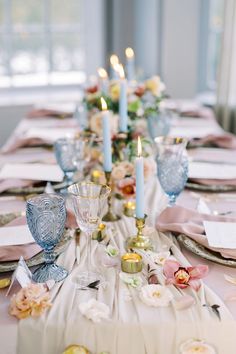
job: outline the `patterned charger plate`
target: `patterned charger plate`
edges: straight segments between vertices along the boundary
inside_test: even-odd
[[[197,191],[214,192],[225,192],[236,191],[236,186],[226,185],[202,185],[197,183],[191,182],[187,182],[185,187],[188,189],[197,190]]]
[[[220,253],[212,251],[206,248],[198,243],[187,236],[183,234],[177,235],[177,239],[181,245],[182,245],[187,249],[193,253],[203,258],[208,260],[219,264],[236,268],[236,260],[223,258]]]
[[[39,194],[44,192],[46,185],[46,181],[43,185],[37,186],[25,187],[21,187],[11,188],[1,194],[3,195],[24,195]],[[60,189],[64,189],[70,186],[71,183],[69,183],[65,181],[58,183],[52,183],[52,186],[55,191],[59,191]]]
[[[66,250],[70,242],[73,238],[72,233],[73,235],[73,230],[69,229],[67,229],[64,234],[63,238],[59,244],[55,247],[54,251],[57,257]],[[10,261],[8,262],[0,262],[0,273],[8,272],[13,271],[17,268],[18,261]],[[44,263],[44,259],[43,252],[39,253],[28,260],[26,260],[26,264],[30,267],[36,266]]]

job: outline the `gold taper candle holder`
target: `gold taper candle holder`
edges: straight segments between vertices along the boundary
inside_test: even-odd
[[[108,210],[107,212],[102,219],[103,221],[110,222],[118,221],[120,218],[120,216],[116,215],[112,210],[112,194],[111,177],[111,172],[105,172],[106,184],[111,188],[111,192],[108,197],[107,199],[108,203]]]
[[[135,217],[136,221],[136,226],[138,231],[136,236],[132,237],[133,238],[128,239],[127,243],[127,247],[128,251],[130,249],[136,248],[148,250],[149,249],[153,249],[152,244],[148,236],[145,236],[143,233],[143,229],[145,226],[145,220],[147,216],[146,214],[144,217],[145,218],[139,218]]]

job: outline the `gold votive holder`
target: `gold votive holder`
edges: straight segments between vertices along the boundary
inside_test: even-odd
[[[94,184],[95,183],[99,184],[103,175],[104,175],[104,172],[100,170],[93,170],[91,174],[91,180]]]
[[[92,239],[94,240],[98,240],[96,241],[100,242],[104,239],[106,238],[106,225],[102,223],[100,223],[98,227],[92,234]]]
[[[125,201],[123,204],[123,211],[124,215],[126,215],[128,217],[134,217],[135,211],[135,207],[136,205],[134,201]]]
[[[62,354],[90,354],[90,351],[85,347],[81,345],[71,345],[67,347]]]
[[[111,188],[111,192],[108,197],[107,200],[108,206],[108,210],[107,212],[102,219],[104,221],[108,222],[112,222],[120,220],[120,216],[115,214],[112,209],[112,189],[111,176],[111,172],[105,172],[106,184],[108,186]]]
[[[143,234],[143,230],[145,226],[145,222],[147,215],[145,215],[144,218],[139,218],[135,217],[136,221],[137,233],[137,235],[128,239],[127,242],[127,247],[128,251],[130,249],[136,248],[140,249],[149,250],[153,249],[153,247],[149,237]]]
[[[121,258],[121,268],[123,272],[130,273],[137,273],[142,271],[143,264],[142,261],[142,256],[136,253],[125,253]]]

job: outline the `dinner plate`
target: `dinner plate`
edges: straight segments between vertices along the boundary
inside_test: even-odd
[[[39,186],[24,187],[20,187],[10,188],[2,193],[2,195],[26,195],[37,194],[44,193],[47,181]],[[60,189],[64,189],[69,187],[71,183],[66,181],[62,181],[64,182],[56,183],[51,183],[53,188],[55,191],[59,191]]]
[[[218,192],[216,193],[225,192],[236,191],[236,186],[226,185],[204,185],[192,182],[187,182],[185,186],[187,189],[198,190],[196,191],[214,192]]]
[[[74,230],[70,229],[66,229],[63,238],[60,243],[56,246],[54,250],[56,257],[57,257],[66,250],[70,242],[73,238],[73,234]],[[44,252],[42,251],[28,260],[26,260],[26,264],[30,267],[36,266],[44,263]],[[0,262],[0,273],[8,272],[13,271],[15,270],[18,264],[18,261],[9,261],[5,262]]]
[[[198,243],[189,237],[183,234],[181,234],[177,236],[177,238],[178,242],[191,252],[203,258],[216,263],[227,266],[236,268],[236,260],[228,258],[227,259],[221,256],[221,254],[208,249]]]

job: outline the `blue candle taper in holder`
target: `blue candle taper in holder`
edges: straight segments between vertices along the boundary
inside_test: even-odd
[[[135,161],[136,184],[136,218],[140,219],[145,217],[144,216],[144,167],[142,153],[142,149],[140,137],[138,137],[138,154]]]
[[[120,63],[120,71],[119,69],[120,77],[120,86],[119,105],[119,131],[125,133],[127,133],[128,116],[127,112],[128,108],[127,103],[127,82],[125,78],[124,70],[122,65]]]
[[[102,94],[107,95],[108,93],[108,87],[109,83],[108,80],[108,76],[107,71],[103,68],[102,67],[97,70],[99,78],[99,83],[100,89],[102,93]]]
[[[117,69],[118,69],[119,65],[119,59],[117,55],[113,54],[112,54],[110,58],[110,76],[112,80],[116,80],[119,79],[119,73]]]
[[[111,141],[110,122],[110,115],[108,110],[107,112],[107,106],[106,102],[103,97],[101,97],[102,113],[103,117],[102,117],[103,137],[103,163],[104,171],[107,172],[111,172],[112,168],[112,156]]]
[[[125,51],[126,59],[126,73],[128,81],[131,81],[135,79],[135,65],[134,56],[134,52],[132,48],[128,47]]]

